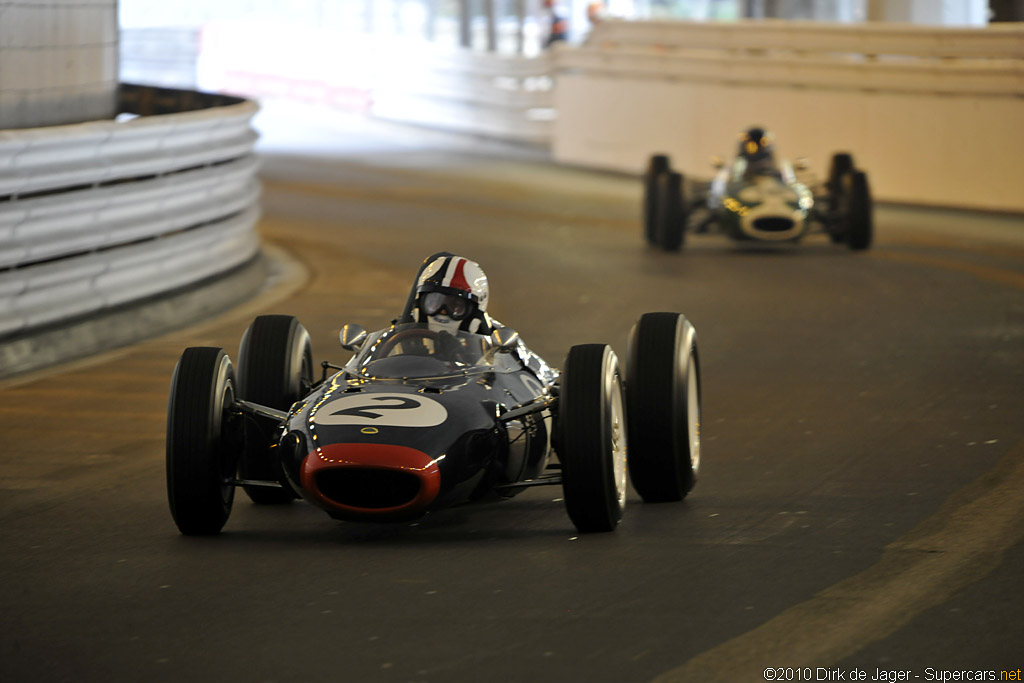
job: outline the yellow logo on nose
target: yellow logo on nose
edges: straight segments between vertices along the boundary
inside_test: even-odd
[[[365,434],[376,434],[380,431],[377,428],[373,427],[363,427],[360,431]]]

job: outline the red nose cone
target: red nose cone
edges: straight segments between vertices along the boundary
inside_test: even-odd
[[[414,518],[423,514],[440,490],[440,474],[438,460],[421,451],[408,447],[384,444],[360,443],[328,444],[313,451],[304,459],[300,477],[302,487],[316,503],[335,516],[353,519],[397,519]]]

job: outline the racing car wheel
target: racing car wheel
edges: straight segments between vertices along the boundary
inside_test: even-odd
[[[866,174],[858,170],[853,170],[842,177],[843,212],[846,228],[845,239],[849,248],[853,250],[865,250],[871,245],[873,238],[873,210],[871,196]]]
[[[699,360],[695,327],[679,313],[645,313],[631,331],[627,357],[627,392],[630,478],[636,490],[646,502],[678,501],[685,497],[695,484],[700,464],[700,437],[701,401]]]
[[[643,215],[645,237],[648,244],[655,244],[655,203],[657,195],[657,184],[659,176],[670,171],[670,161],[668,156],[663,154],[651,155],[644,179],[644,186]]]
[[[188,535],[206,535],[219,533],[229,517],[234,497],[234,476],[242,444],[241,420],[233,411],[236,390],[234,369],[226,353],[221,348],[191,347],[184,351],[175,369],[172,380],[168,412],[166,446],[166,472],[168,499],[173,518],[181,533]]]
[[[680,173],[670,171],[658,176],[655,183],[653,241],[655,245],[664,251],[678,251],[683,245],[688,215],[683,187],[684,179]]]
[[[239,348],[239,394],[244,400],[287,412],[293,403],[307,395],[312,385],[313,361],[309,334],[295,317],[282,315],[267,315],[257,317],[244,334]],[[241,479],[280,483],[280,487],[249,485],[243,487],[252,501],[259,504],[287,503],[295,498],[291,489],[287,487],[281,467],[272,447],[276,445],[273,439],[275,424],[272,419],[254,416],[246,422],[246,443],[239,465]]]
[[[568,514],[580,533],[613,531],[620,521],[626,500],[626,424],[623,392],[618,360],[610,346],[599,344],[585,344],[572,347],[566,360],[561,380],[558,415],[560,435],[559,457],[562,467],[564,499]]]

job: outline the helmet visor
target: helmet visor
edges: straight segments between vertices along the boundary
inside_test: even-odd
[[[470,313],[470,302],[466,299],[455,295],[438,292],[430,292],[425,294],[422,298],[421,306],[424,313],[429,316],[433,316],[438,314],[443,310],[454,320],[463,320]]]

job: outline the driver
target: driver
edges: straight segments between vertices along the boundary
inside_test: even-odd
[[[417,284],[414,316],[417,322],[426,322],[433,331],[455,334],[459,330],[476,334],[489,335],[497,325],[486,313],[489,291],[487,278],[478,264],[463,257],[455,256],[442,256],[431,262],[423,271]]]
[[[773,141],[771,133],[760,127],[752,127],[741,133],[738,152],[738,157],[746,160],[746,175],[769,174],[775,172],[775,166]]]
[[[434,355],[461,360],[463,355],[471,352],[455,337],[460,331],[478,335],[489,335],[502,324],[487,314],[489,291],[487,278],[479,264],[464,257],[453,255],[438,256],[424,268],[417,281],[412,316],[416,322],[428,324],[430,330],[438,332]],[[558,373],[552,369],[520,340],[514,354],[521,364],[545,385],[553,384]]]

